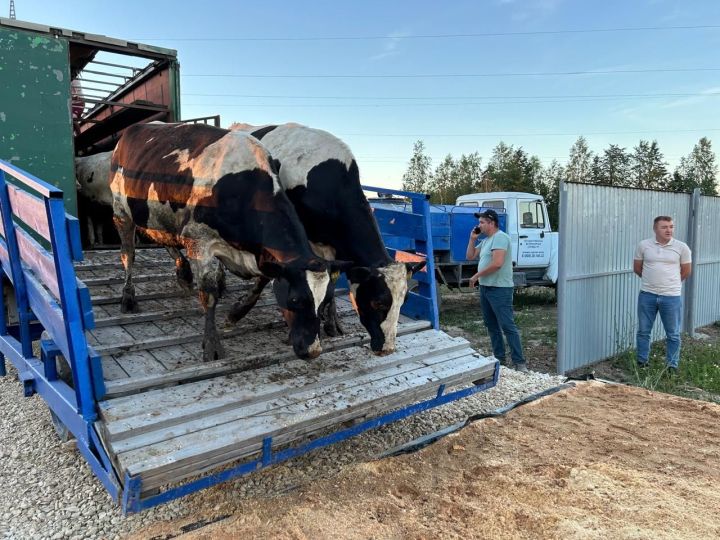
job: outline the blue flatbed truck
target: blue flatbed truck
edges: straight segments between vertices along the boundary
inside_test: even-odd
[[[470,232],[478,223],[475,213],[491,208],[498,213],[500,229],[511,236],[514,285],[521,287],[536,285],[552,286],[557,278],[557,233],[551,230],[544,201],[539,195],[514,192],[474,194],[459,197],[456,205],[430,204],[431,227],[436,280],[450,289],[460,289],[468,283],[469,279],[477,270],[477,260],[466,260],[466,250]],[[392,195],[369,198],[387,246],[411,252],[416,248],[411,239],[395,235],[388,225],[395,217],[390,211],[412,213],[412,206],[402,197]]]
[[[417,290],[409,294],[401,312],[396,353],[379,357],[370,352],[367,336],[344,291],[338,291],[338,309],[346,334],[323,341],[323,354],[312,362],[296,359],[284,339],[287,333],[272,296],[265,296],[240,324],[220,331],[227,357],[214,362],[202,362],[203,316],[195,296],[186,294],[175,284],[173,262],[161,248],[137,250],[134,285],[142,313],[121,314],[119,307],[124,274],[118,250],[85,251],[82,246],[79,221],[73,216],[74,183],[67,180],[66,159],[62,169],[48,169],[43,158],[48,141],[34,129],[45,121],[44,99],[27,88],[31,110],[19,106],[3,111],[13,126],[13,141],[4,138],[0,143],[0,274],[4,281],[0,314],[0,376],[7,375],[6,362],[12,364],[26,396],[40,395],[49,408],[58,436],[72,438],[97,478],[125,512],[136,512],[260,469],[494,386],[499,376],[499,363],[474,351],[466,340],[445,335],[439,328],[433,258],[427,259],[427,270],[416,273]],[[388,247],[388,252],[398,260],[420,260],[433,251],[429,203],[426,196],[368,187],[378,193],[398,193],[410,201],[412,212],[396,212],[396,220],[383,225],[386,233],[413,241],[413,253]],[[16,47],[2,59],[19,65],[36,53],[33,43],[67,52],[68,41],[83,38],[78,32],[26,24],[22,29],[8,29]],[[53,143],[69,152],[78,141],[70,115],[70,81],[60,94],[67,104],[65,120],[53,116]],[[219,319],[234,295],[241,295],[249,285],[231,276]],[[93,132],[103,136],[135,114],[148,118],[146,112],[121,113],[112,127],[93,122]],[[81,45],[120,47],[128,42],[93,35]],[[101,107],[115,107],[116,99],[102,99]],[[117,99],[129,89],[118,88]],[[174,70],[177,64],[158,63]],[[131,43],[134,52],[144,48]],[[19,137],[23,146],[12,144]]]

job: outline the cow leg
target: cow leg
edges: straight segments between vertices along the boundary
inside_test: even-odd
[[[227,322],[231,324],[235,324],[243,318],[254,306],[260,297],[262,292],[270,281],[270,279],[265,276],[259,276],[256,280],[253,288],[246,296],[234,303],[227,317]]]
[[[223,358],[225,355],[223,346],[216,327],[215,314],[217,303],[223,292],[225,281],[223,267],[215,258],[200,262],[199,281],[200,301],[205,314],[205,326],[202,346],[203,350],[203,362],[211,361]]]
[[[323,329],[326,335],[330,337],[334,337],[346,334],[340,323],[337,313],[337,309],[334,294],[330,300],[324,303],[320,308],[320,317],[323,322]]]
[[[120,237],[121,245],[121,259],[125,272],[125,280],[121,302],[121,313],[134,313],[139,311],[138,305],[135,296],[135,289],[132,280],[132,268],[134,263],[135,253],[135,233],[136,227],[133,221],[129,217],[115,215],[114,222]]]
[[[175,261],[176,270],[176,279],[179,286],[184,290],[188,292],[192,290],[193,276],[192,270],[188,259],[184,256],[180,250],[174,247],[165,247]]]
[[[91,217],[87,216],[86,219],[86,223],[88,238],[89,245],[93,248],[96,244],[95,229],[95,225]]]

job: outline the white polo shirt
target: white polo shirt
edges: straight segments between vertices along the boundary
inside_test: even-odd
[[[691,263],[691,252],[688,246],[683,242],[673,238],[665,245],[660,244],[655,238],[641,240],[635,251],[634,259],[643,261],[641,290],[663,296],[681,296],[680,264]]]

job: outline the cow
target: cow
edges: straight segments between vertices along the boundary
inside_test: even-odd
[[[329,260],[335,258],[350,262],[352,266],[346,272],[351,285],[351,293],[361,322],[369,333],[371,350],[377,354],[388,354],[394,351],[400,310],[407,292],[407,280],[413,272],[419,271],[425,263],[398,263],[389,257],[370,206],[361,188],[358,165],[349,147],[338,138],[327,132],[292,123],[281,125],[255,126],[235,123],[229,129],[249,133],[260,140],[278,162],[280,183],[295,207],[316,253]],[[232,321],[245,315],[256,301],[268,280],[260,277],[253,292],[234,305],[229,316]],[[326,333],[333,335],[341,332],[333,296],[321,308]],[[283,280],[276,280],[275,286],[279,287]]]
[[[109,224],[111,219],[113,197],[108,184],[112,151],[92,155],[75,158],[75,171],[79,197],[79,206],[81,206],[87,233],[88,241],[91,246],[104,243],[103,221]]]
[[[313,253],[302,225],[293,206],[279,185],[275,168],[267,151],[257,139],[247,134],[199,124],[150,124],[133,125],[124,131],[112,155],[109,184],[113,195],[114,222],[121,239],[121,260],[125,269],[125,280],[121,303],[121,312],[134,312],[138,310],[132,278],[135,229],[176,254],[177,260],[188,262],[178,250],[185,249],[193,267],[186,277],[195,276],[205,317],[203,356],[204,361],[222,358],[224,353],[215,323],[215,309],[224,287],[224,268],[245,279],[260,276],[270,279],[282,279],[285,284],[279,301],[290,330],[290,338],[295,354],[302,358],[315,358],[320,352],[318,307],[325,297],[330,280],[328,263]]]

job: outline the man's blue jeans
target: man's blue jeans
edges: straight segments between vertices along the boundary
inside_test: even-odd
[[[658,312],[659,312],[666,335],[666,362],[669,367],[678,368],[681,341],[680,334],[682,315],[682,296],[666,296],[640,291],[638,300],[637,361],[643,364],[648,362],[650,343],[650,334]]]
[[[505,355],[505,345],[503,339],[503,332],[506,337],[510,348],[513,364],[521,364],[526,362],[523,356],[520,334],[514,321],[513,310],[513,287],[503,287],[480,286],[480,300],[483,317],[490,336],[494,357],[500,361],[504,361]]]

